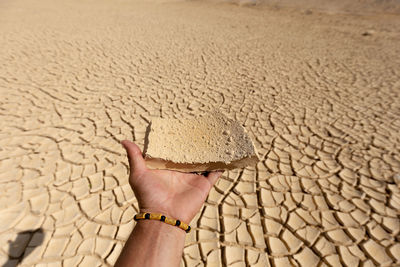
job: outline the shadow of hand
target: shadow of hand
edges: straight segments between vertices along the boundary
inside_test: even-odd
[[[8,253],[9,257],[7,262],[4,263],[3,267],[9,267],[18,265],[18,263],[22,262],[23,258],[28,256],[35,248],[39,246],[43,243],[44,237],[43,229],[39,228],[40,229],[24,231],[19,233],[14,241],[9,241],[9,249]],[[34,245],[30,245],[32,239],[34,239]]]

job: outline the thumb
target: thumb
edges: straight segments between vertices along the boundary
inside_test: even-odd
[[[140,176],[147,168],[140,149],[137,145],[132,142],[125,140],[121,142],[121,143],[126,150],[127,152],[130,168],[130,173],[132,177],[132,178],[136,178]]]
[[[214,186],[218,179],[220,178],[224,171],[214,171],[210,173],[209,173],[207,177],[206,178],[210,181],[211,185],[211,187]]]

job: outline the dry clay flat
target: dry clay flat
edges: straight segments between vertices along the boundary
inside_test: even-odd
[[[231,120],[219,112],[212,112],[196,118],[176,119],[169,119],[157,118],[152,120],[148,127],[146,136],[144,152],[147,167],[151,169],[162,169],[175,170],[185,172],[199,172],[217,170],[227,170],[256,165],[259,160],[256,149],[251,139],[244,128],[239,122]]]

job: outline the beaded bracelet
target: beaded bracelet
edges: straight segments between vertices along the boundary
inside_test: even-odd
[[[136,221],[141,220],[158,220],[164,222],[173,226],[177,226],[183,230],[187,233],[189,233],[191,229],[191,227],[187,224],[175,219],[169,218],[161,214],[155,213],[139,213],[134,216],[134,220]]]

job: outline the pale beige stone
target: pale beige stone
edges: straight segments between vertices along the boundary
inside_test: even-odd
[[[359,225],[360,224],[356,221],[354,219],[349,213],[343,212],[336,212],[336,215],[342,224],[347,227],[358,227]]]
[[[105,210],[111,207],[115,202],[115,198],[112,192],[113,191],[106,191],[102,193],[101,192],[100,201],[100,208],[101,210]]]
[[[386,231],[385,230],[382,226],[378,224],[373,226],[369,224],[367,226],[368,228],[368,232],[372,235],[370,236],[374,237],[376,241],[377,240],[379,241],[385,239],[389,239],[391,238],[390,234]]]
[[[274,206],[276,207],[267,208],[263,208],[267,217],[269,217],[277,220],[282,222],[286,221],[288,216],[288,212],[286,208],[283,206],[279,206],[281,207]]]
[[[261,189],[261,198],[263,207],[275,207],[276,205],[276,203],[271,190],[266,189],[262,188]]]
[[[251,223],[250,228],[250,230],[254,238],[255,244],[253,245],[257,248],[261,248],[264,249],[266,246],[263,230],[262,226],[260,225],[252,225]]]
[[[358,245],[354,245],[347,247],[351,253],[351,254],[355,256],[355,258],[357,258],[361,260],[362,261],[366,260],[366,258],[365,254],[360,248]]]
[[[383,224],[386,228],[387,229],[395,236],[396,235],[400,232],[400,219],[398,218],[384,217],[383,220]]]
[[[285,195],[285,200],[283,204],[287,207],[288,211],[291,211],[296,209],[297,208],[297,204],[296,203],[293,199],[292,195],[288,192]]]
[[[61,261],[58,261],[53,259],[52,261],[47,263],[43,263],[43,265],[40,263],[35,266],[44,267],[63,267]]]
[[[25,231],[29,231],[33,229],[39,229],[42,224],[43,224],[45,217],[41,216],[37,216],[32,214],[26,214],[21,220],[19,223],[14,226],[14,230],[15,229],[22,232]]]
[[[208,230],[200,229],[198,233],[199,239],[200,240],[206,241],[209,240],[213,240],[217,239],[218,236],[217,235],[214,231]]]
[[[377,265],[370,259],[367,260],[363,262],[363,267],[376,267]]]
[[[93,192],[97,192],[103,189],[104,185],[103,180],[103,174],[99,172],[94,174],[88,177],[89,183],[90,192],[93,193]]]
[[[280,256],[288,254],[288,250],[284,243],[278,238],[274,237],[268,237],[268,242],[270,250],[271,251],[273,256]]]
[[[102,265],[102,263],[100,259],[96,257],[90,255],[86,255],[82,260],[80,263],[81,266],[90,266],[97,267]]]
[[[342,261],[341,263],[339,255],[335,254],[334,255],[330,255],[325,257],[326,261],[332,266],[337,267],[343,266]]]
[[[69,239],[69,241],[63,253],[63,256],[70,257],[72,257],[76,255],[77,250],[79,246],[83,240],[80,234],[78,233],[74,233]]]
[[[381,265],[386,265],[391,264],[392,260],[387,254],[385,248],[372,239],[368,239],[362,246],[372,259]]]
[[[244,262],[244,249],[240,247],[232,246],[228,246],[224,249],[226,249],[226,255],[228,263],[229,264],[233,263],[234,262],[240,261]]]
[[[296,237],[292,232],[286,229],[285,229],[281,235],[282,241],[284,241],[288,247],[290,252],[292,253],[296,253],[302,245],[304,243]]]
[[[30,202],[32,212],[38,214],[44,213],[48,206],[49,202],[49,195],[46,193],[44,193],[37,196],[30,198],[29,202]]]
[[[314,246],[319,252],[324,257],[328,255],[334,254],[336,251],[334,244],[326,239],[326,238],[322,236],[315,244]]]
[[[123,224],[118,227],[118,231],[116,237],[117,238],[121,240],[127,240],[127,239],[132,231],[132,230],[134,226],[134,222],[132,219],[131,221],[125,224]]]
[[[323,211],[321,214],[322,223],[323,227],[327,230],[335,229],[339,227],[339,223],[336,220],[331,211]]]
[[[357,209],[350,213],[353,218],[361,225],[363,225],[369,221],[369,218],[366,213],[360,210],[361,209]]]
[[[358,243],[364,239],[367,238],[365,234],[365,229],[362,227],[357,228],[349,227],[347,230],[353,239],[354,239],[356,243]]]
[[[215,111],[196,118],[166,119],[157,118],[153,119],[148,129],[144,151],[147,167],[154,169],[169,169],[190,172],[242,168],[251,165],[255,165],[259,160],[255,147],[246,131],[239,123],[227,118],[226,116],[219,112]]]
[[[203,242],[199,242],[201,243],[199,245],[201,250],[203,254],[203,255],[207,255],[211,252],[218,249],[218,244],[215,238],[215,240]]]
[[[110,176],[105,176],[104,179],[104,189],[107,190],[111,190],[118,186],[118,184],[115,178],[114,178]]]
[[[2,211],[1,219],[2,223],[0,225],[0,232],[3,232],[9,228],[12,227],[20,221],[24,216],[27,208],[24,203],[20,203],[19,205],[13,206]]]
[[[235,216],[237,216],[238,218],[239,214],[239,209],[235,206],[230,205],[226,203],[222,204],[222,210],[223,214]]]
[[[46,249],[44,253],[44,256],[53,258],[60,257],[62,254],[69,241],[69,239],[65,237],[61,238],[51,238]]]
[[[78,266],[80,262],[82,262],[84,256],[76,255],[78,256],[76,256],[69,258],[63,260],[62,262],[64,266]]]
[[[129,183],[128,183],[121,185],[121,189],[123,193],[125,200],[127,203],[131,203],[135,200],[135,196],[133,191],[132,188]]]
[[[396,243],[394,244],[389,249],[389,251],[393,258],[394,257],[398,263],[399,261],[400,263],[400,243]]]
[[[247,267],[245,262],[236,262],[232,264],[229,266],[236,267]]]
[[[292,212],[289,214],[289,218],[287,222],[288,226],[295,231],[305,226],[306,225],[305,223],[299,215],[298,217],[298,214],[294,212]]]
[[[296,208],[296,212],[302,219],[308,225],[319,225],[319,221],[317,221],[313,215],[319,212],[318,210],[309,211],[302,209],[298,208],[297,210]]]
[[[90,187],[89,182],[86,178],[81,178],[83,179],[79,179],[74,182],[73,181],[73,186],[71,191],[75,196],[77,200],[85,198],[88,196],[89,196],[90,191]]]
[[[335,244],[348,245],[349,245],[353,242],[352,241],[345,232],[341,229],[337,229],[327,232],[327,236],[332,240],[333,240]]]
[[[251,246],[253,245],[253,241],[252,237],[249,232],[245,223],[242,223],[237,229],[237,239],[240,245],[241,244]]]
[[[79,202],[79,205],[81,209],[89,218],[93,218],[94,217],[100,213],[100,199],[98,195],[92,195],[89,197],[84,199]]]
[[[133,220],[133,218],[136,212],[135,211],[132,206],[128,206],[123,213],[120,220],[120,223],[124,224],[130,222],[134,221]]]
[[[203,217],[198,219],[201,227],[207,228],[210,229],[217,230],[219,226],[218,220],[217,218],[213,218]],[[196,221],[196,218],[195,219]]]
[[[307,226],[301,229],[297,230],[297,232],[296,233],[305,240],[308,245],[312,245],[316,241],[319,236],[321,232],[315,227],[307,225]]]
[[[223,175],[217,182],[216,185],[216,187],[222,191],[223,192],[224,192],[230,188],[232,184],[230,181],[226,180],[226,177],[225,179]]]
[[[265,219],[265,224],[267,229],[267,233],[273,235],[279,235],[282,228],[283,228],[282,224],[271,219]]]
[[[339,248],[339,252],[341,256],[341,258],[347,267],[348,266],[358,266],[360,261],[360,259],[352,254],[347,247],[343,246],[340,246]]]
[[[81,227],[80,225],[80,229],[83,236],[85,238],[89,237],[94,236],[96,235],[100,227],[101,226],[97,223],[90,221],[86,221]]]
[[[118,227],[114,225],[102,225],[99,232],[99,235],[104,237],[113,239],[114,238],[116,233],[117,233]]]
[[[188,255],[190,258],[195,259],[200,259],[200,252],[198,248],[199,245],[197,244],[191,244],[190,246],[186,246],[184,249],[184,255]]]
[[[229,233],[235,230],[239,227],[242,222],[238,217],[235,217],[227,216],[225,217],[224,218],[224,224],[225,232],[228,233]]]
[[[86,254],[90,254],[94,253],[95,245],[95,237],[88,237],[90,238],[83,239],[83,240],[79,246],[77,252],[78,253]]]
[[[121,253],[123,246],[122,244],[118,242],[113,248],[112,252],[108,256],[106,259],[106,262],[111,265],[114,265]]]
[[[53,235],[54,236],[63,237],[63,236],[67,237],[71,235],[74,231],[76,228],[77,227],[73,224],[68,224],[70,225],[60,226],[62,227],[57,227]]]
[[[95,215],[95,216],[92,220],[100,225],[101,224],[108,224],[112,222],[112,215],[113,205],[109,208],[103,211],[99,211],[99,214]]]
[[[301,265],[313,266],[317,266],[320,260],[318,256],[313,253],[312,250],[307,247],[304,247],[301,252],[293,256]]]
[[[101,258],[105,258],[110,252],[115,243],[108,239],[100,238],[102,237],[97,237],[95,241],[95,254],[101,257]]]
[[[265,253],[248,249],[247,252],[247,261],[249,265],[254,266],[266,266],[266,260]],[[263,263],[265,264],[263,265],[259,265]]]
[[[284,267],[291,266],[291,263],[287,257],[281,257],[283,258],[278,257],[274,257],[273,260],[275,266],[280,267]]]
[[[216,266],[216,267],[220,265],[221,261],[221,253],[217,250],[212,250],[207,256],[207,261],[210,265],[211,266]]]

